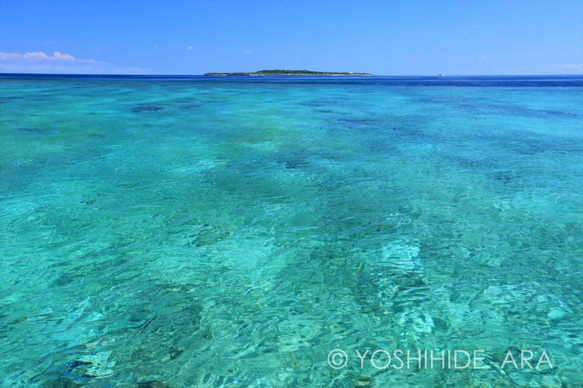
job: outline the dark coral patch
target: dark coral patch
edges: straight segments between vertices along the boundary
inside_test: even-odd
[[[139,105],[134,107],[130,110],[134,113],[149,112],[159,111],[163,109],[161,106],[153,105]]]

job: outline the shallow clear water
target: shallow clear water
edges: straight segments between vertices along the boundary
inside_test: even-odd
[[[70,386],[215,387],[488,386],[582,386],[583,353],[583,81],[582,77],[367,78],[41,77],[2,77],[0,81],[0,386]],[[484,351],[474,367],[453,369],[436,362],[433,369],[420,365],[398,369],[383,354],[395,351]],[[520,366],[520,350],[533,351],[532,369]],[[344,350],[348,359],[344,368],[341,359],[327,358],[334,349]],[[544,350],[551,361],[534,368]],[[504,361],[509,351],[516,359],[518,367]],[[369,352],[362,363],[357,355]]]

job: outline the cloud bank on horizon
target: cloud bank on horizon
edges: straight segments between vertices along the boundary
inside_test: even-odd
[[[144,69],[139,67],[117,66],[104,61],[93,59],[78,58],[68,54],[56,51],[49,55],[41,51],[37,51],[24,53],[6,53],[0,51],[0,72],[15,73],[46,73],[69,74],[119,74],[123,75],[134,74],[155,74],[154,69]],[[561,69],[567,70],[572,74],[583,72],[583,63],[575,64],[563,64],[551,66],[537,66],[538,69],[553,73],[552,69],[558,70]],[[242,53],[247,56],[252,53],[252,50],[247,50]],[[188,46],[186,50],[191,51],[193,46]]]
[[[0,51],[0,72],[6,72],[27,73],[25,72],[37,73],[41,72],[50,73],[99,74],[147,74],[152,73],[152,70],[144,69],[137,67],[128,67],[116,66],[107,62],[93,59],[89,59],[77,58],[69,54],[63,53],[56,51],[51,55],[38,51],[24,53],[8,53]]]

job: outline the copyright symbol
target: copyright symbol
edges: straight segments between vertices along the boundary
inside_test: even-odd
[[[328,355],[328,356],[327,360],[329,365],[334,369],[341,369],[345,367],[347,363],[347,355],[343,350],[339,349],[333,349]]]

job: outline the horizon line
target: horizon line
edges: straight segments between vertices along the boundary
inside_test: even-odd
[[[245,75],[205,75],[208,73],[198,74],[143,74],[137,73],[133,74],[115,73],[40,73],[18,72],[0,72],[0,75],[40,76],[95,76],[106,77],[110,76],[117,77],[196,77],[229,78],[258,78]],[[583,76],[583,73],[577,74],[445,74],[441,73],[431,74],[387,75],[389,74],[377,74],[367,73],[371,75],[347,75],[341,77],[356,77],[360,78],[383,77],[435,77],[439,78],[450,77],[514,77],[537,76]],[[339,76],[317,75],[264,75],[259,78],[272,77],[296,77],[339,78]],[[213,73],[227,74],[230,72],[214,72]]]

